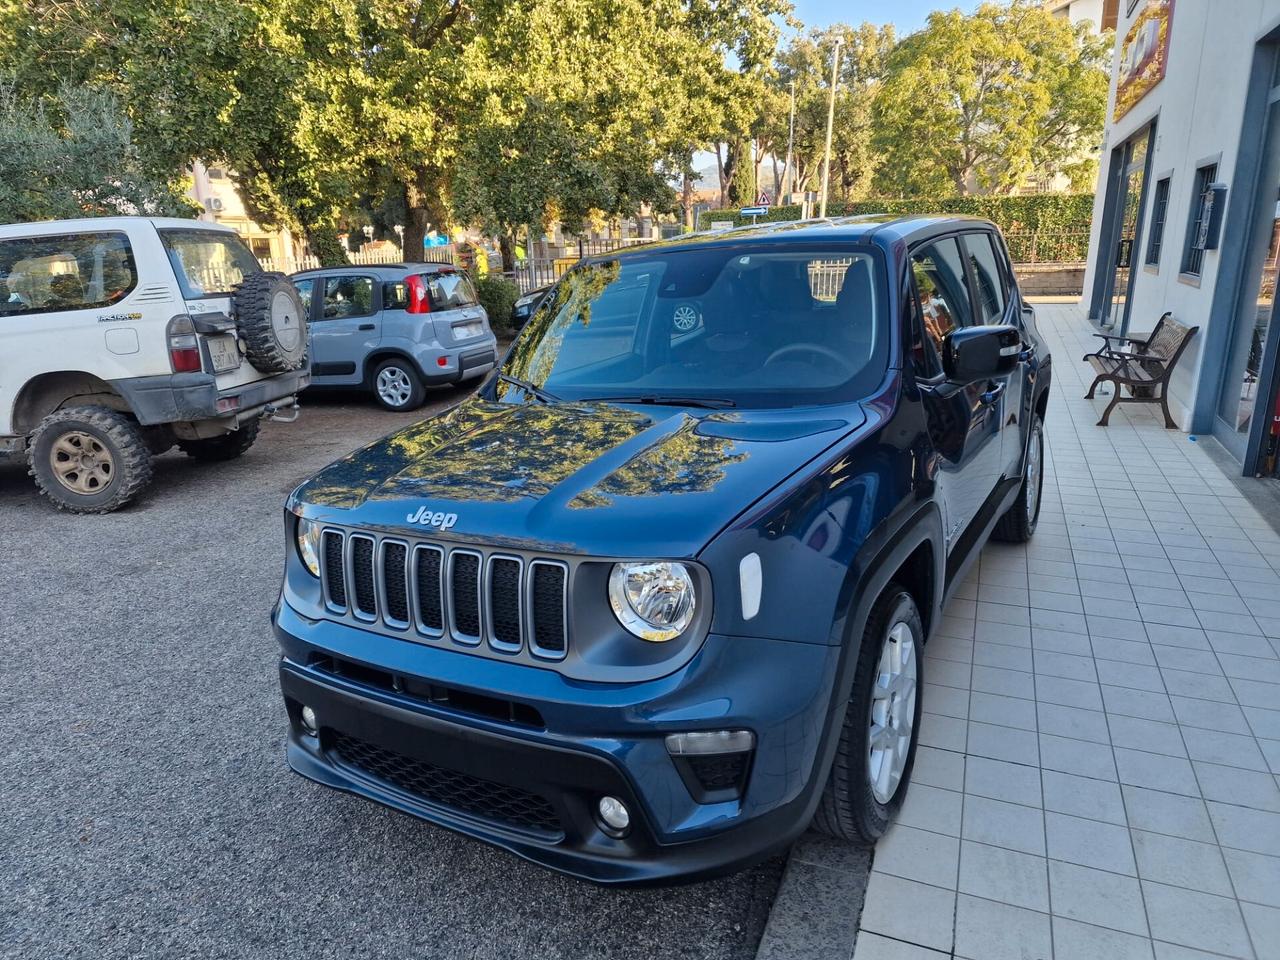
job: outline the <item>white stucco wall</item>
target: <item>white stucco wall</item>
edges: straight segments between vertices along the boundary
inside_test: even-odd
[[[1184,323],[1206,327],[1210,322],[1231,323],[1232,317],[1210,317],[1210,304],[1219,267],[1219,252],[1206,250],[1199,284],[1178,278],[1191,210],[1196,168],[1213,159],[1218,163],[1217,180],[1234,189],[1233,180],[1241,136],[1245,101],[1257,39],[1280,20],[1280,0],[1177,0],[1174,7],[1167,76],[1117,124],[1108,124],[1104,140],[1085,288],[1085,305],[1091,304],[1095,275],[1100,263],[1110,265],[1114,251],[1097,254],[1112,150],[1154,120],[1158,121],[1141,229],[1133,251],[1131,332],[1147,332],[1166,309]],[[1185,429],[1190,426],[1190,410],[1200,375],[1202,337],[1196,337],[1175,372],[1170,397],[1174,416]],[[1162,252],[1158,268],[1144,266],[1155,182],[1168,175],[1172,178]],[[1120,3],[1116,58],[1128,27],[1144,6],[1140,2],[1129,17]],[[1117,74],[1113,71],[1107,117],[1113,116]]]

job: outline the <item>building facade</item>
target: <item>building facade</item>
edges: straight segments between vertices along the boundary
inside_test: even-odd
[[[1108,333],[1147,332],[1167,310],[1182,323],[1200,328],[1174,373],[1170,395],[1174,417],[1185,431],[1216,437],[1247,474],[1275,476],[1280,466],[1280,413],[1277,370],[1280,333],[1271,321],[1280,234],[1280,0],[1121,0],[1116,31],[1117,42],[1084,296],[1090,321]]]
[[[267,228],[256,223],[245,209],[230,173],[223,168],[209,167],[198,161],[192,165],[192,197],[204,210],[199,218],[229,226],[241,236],[259,259],[267,261],[273,265],[282,265],[294,261],[299,254],[291,232],[284,228]]]
[[[1089,20],[1099,30],[1116,29],[1120,0],[1046,0],[1045,6],[1054,14],[1068,19],[1074,24]]]

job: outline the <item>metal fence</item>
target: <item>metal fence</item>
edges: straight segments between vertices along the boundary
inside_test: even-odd
[[[372,250],[360,250],[347,253],[348,261],[354,265],[375,265],[404,262],[403,252],[399,249],[391,246]],[[258,258],[264,269],[289,274],[305,270],[318,269],[321,265],[317,257],[308,255],[303,257],[271,258]],[[429,247],[424,249],[424,262],[452,264],[456,262],[456,249],[454,244]]]
[[[1003,234],[1012,260],[1015,265],[1059,264],[1084,264],[1087,259],[1089,244],[1089,232],[1010,231]]]

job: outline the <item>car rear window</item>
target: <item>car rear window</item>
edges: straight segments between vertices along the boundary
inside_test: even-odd
[[[246,276],[262,272],[262,267],[249,249],[237,235],[220,231],[178,228],[161,230],[160,235],[186,300],[229,295]]]
[[[115,231],[57,236],[38,236],[0,241],[0,316],[108,307],[124,299],[136,287],[137,275],[131,248],[126,234]]]
[[[441,271],[423,275],[428,288],[432,310],[446,310],[475,305],[478,301],[475,291],[465,274],[453,271]]]

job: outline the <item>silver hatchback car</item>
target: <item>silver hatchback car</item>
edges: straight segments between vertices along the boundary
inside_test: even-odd
[[[290,277],[310,311],[311,370],[313,386],[368,389],[387,410],[410,410],[422,405],[429,385],[453,384],[484,376],[496,363],[496,339],[466,273],[447,264],[420,263],[337,267],[299,272]]]

